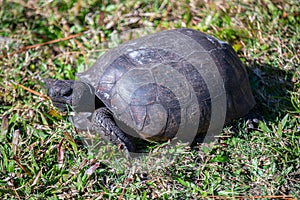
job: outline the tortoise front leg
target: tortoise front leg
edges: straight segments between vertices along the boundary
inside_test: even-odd
[[[127,155],[127,156],[131,156],[129,152],[135,152],[136,148],[135,145],[129,138],[116,124],[113,118],[113,116],[111,112],[105,107],[101,107],[95,111],[92,117],[92,130],[100,134],[101,138],[102,138],[107,141],[122,148]]]

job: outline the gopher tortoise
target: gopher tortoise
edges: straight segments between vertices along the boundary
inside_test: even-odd
[[[134,152],[136,148],[131,136],[138,136],[143,139],[160,142],[175,138],[185,142],[191,142],[196,138],[212,137],[221,131],[225,123],[245,115],[254,107],[255,101],[251,91],[246,69],[230,45],[211,36],[195,30],[183,28],[179,29],[162,31],[128,42],[108,51],[99,58],[91,68],[78,75],[79,80],[64,80],[46,79],[46,85],[50,98],[55,106],[64,112],[70,105],[77,113],[77,126],[83,129],[98,132],[102,138],[122,147],[125,151]],[[80,113],[91,113],[90,117],[81,117]]]

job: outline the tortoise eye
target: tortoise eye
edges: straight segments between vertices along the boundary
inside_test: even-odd
[[[60,92],[62,96],[71,96],[73,92],[73,89],[71,88],[62,88],[61,92]]]

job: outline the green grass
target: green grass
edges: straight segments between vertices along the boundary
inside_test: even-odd
[[[31,0],[26,3],[22,1],[0,1],[0,119],[1,123],[0,146],[0,197],[4,199],[27,198],[31,199],[44,198],[54,199],[61,198],[150,199],[191,199],[216,196],[236,197],[241,196],[279,196],[290,195],[294,197],[300,197],[300,47],[300,4],[298,0],[287,1],[234,1],[223,4],[223,1],[209,2],[195,1],[155,0],[151,1],[139,0],[118,1],[111,3],[104,1],[45,1]],[[180,28],[189,27],[206,32],[230,43],[247,66],[253,91],[257,104],[252,114],[260,120],[255,129],[249,129],[245,119],[239,119],[225,127],[221,136],[216,143],[206,147],[197,146],[192,149],[180,145],[171,151],[177,151],[176,156],[166,164],[157,163],[149,157],[134,166],[121,157],[113,158],[105,153],[109,147],[101,147],[99,155],[92,154],[78,137],[74,128],[66,115],[55,110],[50,101],[31,93],[16,84],[20,84],[42,94],[46,94],[43,84],[43,79],[50,77],[62,79],[74,79],[76,72],[84,71],[105,51],[125,41],[164,29]],[[66,37],[78,33],[83,35],[74,38],[21,51],[23,47]],[[159,146],[153,146],[154,150],[169,151]],[[147,169],[142,172],[138,167]],[[64,153],[64,157],[58,156]]]

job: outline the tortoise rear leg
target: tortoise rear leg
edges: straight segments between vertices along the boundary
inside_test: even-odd
[[[127,154],[125,155],[130,156],[130,152],[135,152],[136,150],[135,144],[129,139],[128,135],[125,134],[116,124],[114,120],[111,112],[105,107],[101,107],[96,110],[95,111],[92,117],[92,130],[100,134],[101,138],[118,146],[122,148],[122,150]]]

